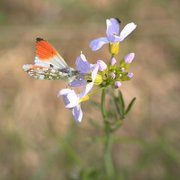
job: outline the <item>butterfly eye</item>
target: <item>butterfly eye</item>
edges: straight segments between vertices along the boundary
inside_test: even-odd
[[[50,66],[52,69],[54,67],[51,63]]]

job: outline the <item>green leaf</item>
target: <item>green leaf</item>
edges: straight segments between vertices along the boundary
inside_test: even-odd
[[[136,97],[134,97],[129,104],[125,112],[125,115],[128,114],[128,113],[131,109],[134,103],[135,103]]]
[[[123,96],[121,92],[122,91],[119,91],[118,96],[119,97],[114,97],[114,102],[118,113],[120,117],[120,119],[123,119],[125,114],[124,115],[125,109],[125,105]]]
[[[125,105],[123,96],[120,90],[119,92],[119,101],[120,105],[124,111],[125,108]]]

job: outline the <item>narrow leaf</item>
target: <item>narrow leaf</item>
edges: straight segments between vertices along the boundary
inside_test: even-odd
[[[120,90],[119,92],[119,101],[120,105],[124,111],[125,108],[125,105],[123,96]]]
[[[129,104],[125,112],[125,115],[128,114],[128,113],[131,109],[134,103],[135,103],[136,97],[134,97]]]

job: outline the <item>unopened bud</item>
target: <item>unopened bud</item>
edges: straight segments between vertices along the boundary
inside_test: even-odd
[[[110,63],[112,66],[116,64],[116,62],[117,62],[115,58],[113,58],[115,57],[111,58]]]
[[[97,64],[99,65],[99,71],[104,71],[107,67],[106,63],[105,62],[101,60],[97,60]]]
[[[130,64],[133,60],[135,56],[135,53],[130,53],[126,55],[124,59],[126,64]]]
[[[118,88],[122,85],[120,81],[116,81],[115,83],[115,87]]]

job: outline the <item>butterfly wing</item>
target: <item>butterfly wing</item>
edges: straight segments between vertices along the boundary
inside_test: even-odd
[[[34,77],[38,79],[43,79],[54,80],[61,79],[68,80],[75,76],[78,73],[73,68],[69,67],[65,61],[53,46],[47,41],[41,38],[37,38],[36,41],[36,49],[35,64],[27,64],[23,66],[24,71],[26,71],[29,75]]]
[[[62,57],[52,45],[47,41],[41,38],[37,38],[36,41],[36,56],[35,61],[36,65],[38,63],[45,63],[43,64],[47,63],[48,65],[55,66],[53,67],[59,69],[68,68],[68,66],[64,59]]]

